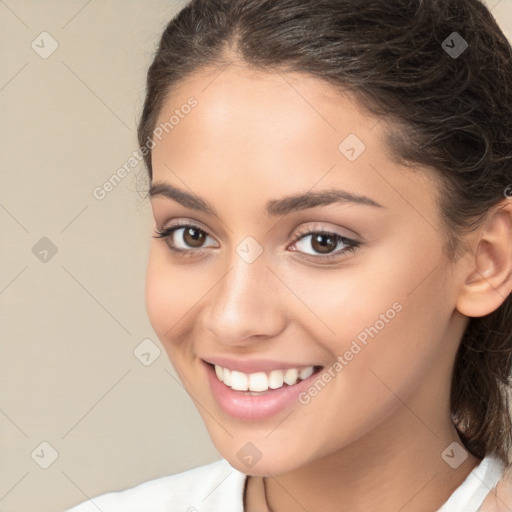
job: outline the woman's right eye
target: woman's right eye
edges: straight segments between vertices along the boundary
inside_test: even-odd
[[[209,236],[206,232],[197,226],[192,224],[180,224],[172,226],[160,230],[154,230],[158,234],[152,238],[160,238],[164,239],[170,250],[181,255],[190,254],[206,247],[201,246]]]

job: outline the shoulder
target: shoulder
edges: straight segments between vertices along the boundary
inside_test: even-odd
[[[497,484],[490,490],[478,511],[479,512],[510,512],[512,509],[512,464],[504,467],[503,472]]]
[[[104,494],[81,503],[65,512],[115,512],[167,512],[174,510],[189,512],[216,510],[222,505],[223,510],[231,512],[241,512],[243,508],[243,493],[246,476],[233,468],[225,459],[221,460],[180,473],[166,476],[147,481],[130,488],[123,490]]]

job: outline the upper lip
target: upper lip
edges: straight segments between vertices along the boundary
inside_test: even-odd
[[[300,369],[311,366],[321,366],[309,363],[292,362],[294,363],[265,359],[261,359],[239,360],[221,356],[217,356],[213,357],[203,358],[204,361],[210,364],[217,365],[230,370],[233,370],[248,374],[260,372],[270,372],[273,370],[296,368]]]

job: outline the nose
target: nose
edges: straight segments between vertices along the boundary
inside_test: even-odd
[[[285,288],[267,266],[267,261],[263,252],[253,263],[248,263],[234,251],[233,257],[229,259],[227,271],[209,295],[209,308],[203,311],[205,318],[205,327],[213,334],[220,343],[234,345],[246,345],[251,341],[275,337],[285,328],[286,322],[285,302],[286,298]]]

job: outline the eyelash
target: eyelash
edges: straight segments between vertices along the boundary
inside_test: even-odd
[[[307,254],[305,255],[312,258],[324,261],[338,258],[342,255],[355,252],[360,247],[361,243],[357,241],[332,232],[321,229],[317,230],[305,229],[296,234],[291,242],[294,243],[309,235],[318,234],[326,234],[334,237],[338,245],[340,241],[347,245],[344,249],[324,256],[318,256]],[[153,238],[169,239],[166,243],[170,250],[175,254],[181,256],[186,256],[200,251],[202,249],[178,249],[171,246],[170,239],[174,232],[183,228],[192,228],[201,232],[209,236],[207,232],[196,225],[184,222],[182,223],[178,222],[160,231],[155,229],[156,235],[153,235]]]

